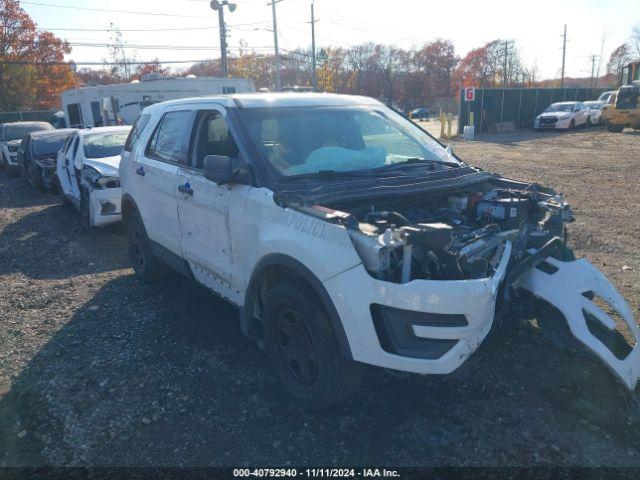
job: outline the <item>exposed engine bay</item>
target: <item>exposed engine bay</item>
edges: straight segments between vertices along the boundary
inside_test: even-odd
[[[377,280],[404,285],[414,280],[433,280],[440,281],[486,279],[498,274],[504,263],[508,261],[501,297],[496,300],[503,305],[508,304],[511,290],[526,291],[561,312],[573,336],[611,369],[630,391],[634,389],[640,377],[640,333],[630,309],[620,294],[598,269],[584,259],[575,260],[567,244],[566,224],[574,220],[571,210],[563,195],[545,187],[496,177],[467,187],[441,189],[437,191],[364,198],[348,201],[322,202],[322,206],[297,206],[298,210],[329,222],[344,225],[367,272]],[[613,348],[610,340],[619,335],[613,315],[617,315],[632,334],[632,341],[622,353]]]
[[[406,283],[415,279],[450,280],[483,278],[491,276],[500,261],[505,241],[510,240],[515,248],[511,257],[518,258],[529,248],[539,249],[556,237],[564,241],[565,224],[573,220],[571,212],[563,197],[550,190],[541,190],[539,186],[500,181],[478,188],[432,197],[390,199],[366,204],[333,206],[342,211],[346,211],[357,220],[357,227],[350,229],[351,238],[368,272],[378,279],[398,283]]]

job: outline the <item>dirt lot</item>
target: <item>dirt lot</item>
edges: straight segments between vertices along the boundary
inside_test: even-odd
[[[263,353],[240,334],[235,310],[188,281],[175,277],[158,286],[139,285],[128,266],[121,229],[113,228],[94,234],[83,233],[75,210],[60,205],[54,196],[37,193],[19,181],[0,175],[0,466],[29,465],[135,465],[174,466],[296,464],[335,465],[597,465],[640,466],[640,408],[627,402],[608,372],[588,359],[556,348],[531,321],[515,313],[474,357],[474,362],[452,377],[421,377],[368,368],[364,385],[348,403],[319,414],[303,411],[282,395]],[[640,256],[638,252],[640,189],[640,134],[611,134],[598,130],[584,130],[566,134],[528,132],[470,142],[454,142],[454,150],[469,162],[514,177],[553,185],[570,197],[578,220],[570,229],[578,254],[586,255],[610,277],[627,298],[635,314],[640,314]]]

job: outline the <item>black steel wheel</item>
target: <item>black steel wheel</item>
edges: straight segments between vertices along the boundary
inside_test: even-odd
[[[265,302],[263,323],[265,348],[287,393],[297,399],[303,406],[313,409],[322,409],[341,402],[350,396],[360,383],[361,374],[359,365],[341,354],[333,328],[326,312],[316,293],[302,279],[282,281],[270,289]]]
[[[288,371],[291,377],[303,387],[310,387],[317,381],[318,373],[318,359],[313,346],[313,338],[302,312],[289,304],[276,313],[276,350],[280,367]]]

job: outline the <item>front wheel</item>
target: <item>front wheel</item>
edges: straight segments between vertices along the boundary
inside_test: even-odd
[[[575,120],[572,119],[569,125],[569,130],[574,130],[575,128]]]
[[[43,192],[46,190],[44,181],[43,176],[42,170],[36,163],[35,165],[32,161],[29,165],[27,169],[27,174],[29,183],[37,189],[38,191]]]
[[[84,188],[81,191],[80,206],[81,226],[87,231],[91,230],[93,226],[92,221],[91,209],[90,198],[90,193],[88,189]]]
[[[619,133],[623,131],[624,129],[624,125],[615,124],[610,122],[611,121],[606,121],[606,127],[607,131],[615,133]]]
[[[359,385],[361,377],[360,367],[353,361],[342,356],[332,325],[324,308],[315,292],[301,280],[296,282],[289,280],[276,285],[268,292],[264,310],[264,342],[266,351],[269,356],[286,391],[304,406],[311,409],[321,409],[337,404],[349,397]]]

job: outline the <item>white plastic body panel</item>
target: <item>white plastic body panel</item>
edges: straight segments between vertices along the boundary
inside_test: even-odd
[[[601,359],[622,381],[630,390],[634,389],[640,376],[640,347],[638,343],[640,333],[630,309],[622,296],[600,271],[585,259],[569,262],[563,262],[550,257],[545,261],[559,270],[552,273],[547,273],[537,268],[532,268],[519,279],[518,285],[554,306],[563,314],[573,335],[588,349]],[[611,330],[616,329],[616,323],[609,315],[583,295],[586,291],[596,294],[615,310],[626,324],[633,337],[635,345],[627,357],[619,360],[608,347],[589,331],[583,310],[587,311],[605,327]]]

